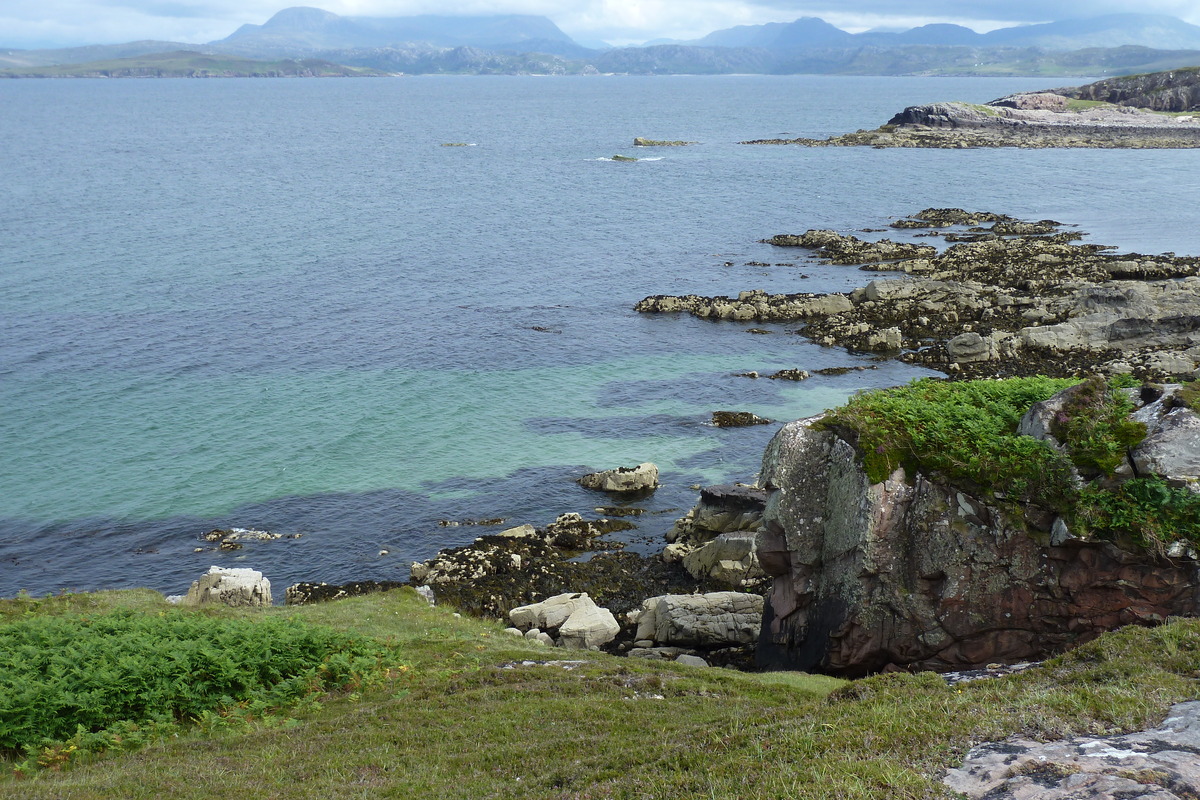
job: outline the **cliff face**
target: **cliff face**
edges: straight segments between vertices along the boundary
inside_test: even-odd
[[[833,432],[815,429],[810,419],[787,424],[774,438],[765,455],[761,483],[769,492],[758,548],[759,561],[774,583],[766,605],[758,656],[761,666],[817,671],[853,676],[897,666],[952,669],[1037,658],[1076,645],[1122,625],[1156,623],[1168,616],[1200,614],[1200,568],[1187,548],[1175,548],[1170,557],[1123,550],[1111,543],[1074,538],[1061,520],[1013,518],[990,501],[897,469],[886,481],[870,485],[853,446]]]

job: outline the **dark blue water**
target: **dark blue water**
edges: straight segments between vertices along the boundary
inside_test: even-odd
[[[739,139],[822,135],[875,126],[905,105],[942,99],[985,101],[1047,80],[754,77],[696,78],[418,78],[359,80],[0,81],[0,188],[0,594],[145,585],[177,593],[211,564],[254,566],[280,586],[299,580],[403,579],[409,562],[477,536],[480,528],[439,526],[440,520],[492,517],[537,524],[608,502],[572,483],[585,470],[653,460],[665,481],[629,542],[642,552],[656,549],[670,520],[694,501],[693,484],[752,478],[771,428],[718,430],[703,424],[715,409],[745,409],[780,420],[816,413],[859,389],[902,382],[921,373],[898,365],[787,385],[735,377],[734,372],[854,365],[865,358],[811,344],[778,325],[769,336],[748,335],[746,325],[635,315],[631,305],[649,293],[843,290],[869,277],[854,269],[817,266],[757,240],[816,227],[855,230],[930,206],[963,206],[1079,224],[1098,241],[1140,251],[1200,252],[1193,202],[1200,185],[1200,154],[1194,151],[929,151],[741,146]],[[303,538],[251,545],[236,553],[196,552],[200,533],[217,526],[261,527]],[[699,141],[694,147],[634,151],[633,136]],[[634,164],[608,160],[617,153],[646,157]]]

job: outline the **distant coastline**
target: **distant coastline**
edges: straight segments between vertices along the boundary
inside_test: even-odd
[[[284,59],[269,61],[223,55],[211,55],[193,51],[174,51],[147,55],[81,63],[0,70],[0,78],[92,78],[161,78],[332,77],[384,77],[396,74],[368,67],[348,67],[320,59]]]

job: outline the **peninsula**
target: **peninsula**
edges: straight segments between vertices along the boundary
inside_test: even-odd
[[[1108,79],[1083,86],[1014,94],[982,104],[959,102],[939,102],[905,108],[880,127],[823,139],[804,138],[752,140],[742,144],[791,144],[807,146],[851,146],[944,148],[1008,147],[1035,148],[1063,147],[1090,148],[1176,149],[1200,147],[1200,66],[1170,71]]]

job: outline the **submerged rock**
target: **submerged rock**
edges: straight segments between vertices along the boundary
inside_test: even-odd
[[[716,427],[743,427],[756,425],[771,424],[772,420],[760,417],[750,412],[728,411],[715,411],[712,415],[711,424]]]

